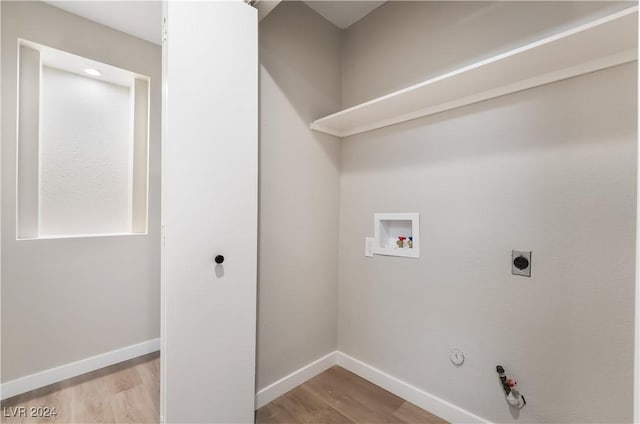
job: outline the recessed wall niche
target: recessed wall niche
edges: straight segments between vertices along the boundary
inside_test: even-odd
[[[149,107],[149,77],[28,41],[20,40],[19,49],[17,191],[17,239],[51,238],[108,235],[145,234],[147,230],[148,189]]]
[[[416,258],[420,258],[420,234],[419,213],[376,213],[374,216],[374,242],[373,253],[380,255]]]

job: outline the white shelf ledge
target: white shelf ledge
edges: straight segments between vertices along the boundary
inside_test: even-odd
[[[344,137],[392,125],[516,92],[637,60],[637,41],[638,5],[577,27],[427,80],[406,88],[321,118],[311,123],[312,129],[340,137]]]

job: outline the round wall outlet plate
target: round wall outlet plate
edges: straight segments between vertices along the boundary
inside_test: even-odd
[[[450,349],[450,359],[452,363],[458,366],[462,365],[464,361],[464,356],[463,352],[459,349],[457,348],[453,348],[455,349]]]

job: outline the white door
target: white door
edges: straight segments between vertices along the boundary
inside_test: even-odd
[[[257,227],[257,159],[258,89],[257,14],[255,9],[241,1],[219,1],[197,2],[168,1],[165,6],[167,36],[164,45],[164,108],[162,219],[164,234],[163,260],[162,375],[162,416],[166,423],[248,423],[254,421],[255,372]],[[224,262],[218,265],[213,260],[218,255],[224,256]]]

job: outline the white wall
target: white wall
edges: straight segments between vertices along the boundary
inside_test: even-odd
[[[424,80],[526,44],[636,4],[628,1],[553,1],[549,2],[531,1],[391,1],[375,9],[368,15],[345,30],[342,54],[342,95],[343,107],[348,107],[403,88]]]
[[[260,199],[257,388],[261,389],[279,379],[335,349],[336,342],[339,186],[339,143],[337,138],[311,131],[308,126],[312,119],[338,109],[340,105],[340,31],[301,2],[283,2],[260,23]]]
[[[345,139],[341,145],[341,203],[338,349],[493,422],[631,422],[633,410],[633,339],[637,112],[636,65],[625,65]],[[348,105],[414,82],[417,76],[467,61],[466,49],[477,55],[497,49],[500,40],[511,42],[608,8],[619,8],[620,4],[514,3],[391,3],[384,5],[346,31],[343,55],[343,97]],[[374,212],[416,212],[421,214],[421,259],[363,256],[364,237],[372,235]],[[517,381],[529,404],[518,415],[509,411],[495,373],[495,364],[502,364]],[[533,250],[532,278],[510,275],[510,249]],[[448,349],[458,346],[467,354],[465,364],[458,369],[448,361]]]
[[[17,142],[20,146],[17,152],[17,183],[20,187],[17,202],[18,218],[19,224],[17,230],[17,238],[30,238],[38,236],[39,213],[39,207],[40,129],[40,116],[41,55],[39,51],[25,46],[19,46],[19,62],[18,91],[19,95],[18,108],[18,117]]]
[[[41,80],[41,114],[39,207],[40,211],[39,235],[58,235],[120,233],[131,232],[131,187],[133,155],[131,88],[49,67],[43,65]]]
[[[160,47],[37,2],[2,2],[2,193],[2,383],[30,374],[126,346],[157,338],[159,334],[159,249],[159,184],[160,180],[159,141],[161,52]],[[16,241],[16,180],[16,64],[18,37],[152,77],[151,88],[149,235],[70,239]]]

